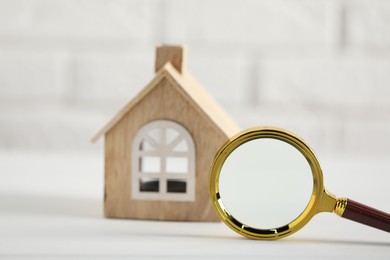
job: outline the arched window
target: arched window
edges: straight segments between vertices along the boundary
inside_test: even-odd
[[[192,137],[184,127],[172,121],[164,120],[157,120],[146,124],[140,129],[133,140],[132,149],[132,174],[131,178],[132,184],[132,199],[141,200],[161,200],[184,201],[191,201],[195,200],[195,147]]]

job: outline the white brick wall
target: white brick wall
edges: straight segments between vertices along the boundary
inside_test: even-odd
[[[61,53],[61,52],[53,54],[42,52],[18,51],[0,51],[0,96],[2,99],[35,98],[52,98],[57,99],[66,93],[65,83],[66,79],[64,73],[66,69],[67,56]]]
[[[330,29],[331,1],[321,1],[299,0],[294,1],[284,0],[248,0],[236,1],[232,0],[192,1],[170,0],[166,9],[166,30],[168,38],[178,42],[211,42],[216,44],[229,45],[240,44],[246,46],[256,44],[264,45],[317,44],[322,45],[328,42],[328,33]]]
[[[0,31],[3,37],[19,37],[24,38],[29,37],[34,38],[43,37],[49,39],[64,39],[68,40],[81,39],[90,39],[98,40],[102,38],[115,39],[150,40],[154,34],[154,20],[157,16],[159,4],[159,0],[115,0],[111,1],[107,0],[27,0],[2,0],[0,3]]]
[[[250,86],[251,85],[247,77],[251,75],[248,73],[249,67],[248,60],[244,53],[238,53],[226,55],[226,53],[217,51],[203,50],[192,51],[189,48],[190,56],[187,63],[190,71],[204,87],[208,90],[209,94],[224,103],[241,104],[248,100],[248,95],[251,91]],[[205,75],[199,78],[198,75]]]
[[[346,7],[346,39],[349,44],[354,45],[375,45],[378,47],[387,47],[390,43],[390,2],[385,0],[377,0],[373,1],[348,1]]]
[[[390,154],[390,20],[390,2],[385,0],[242,0],[69,0],[0,0],[0,148],[23,149],[101,149],[88,143],[90,138],[119,108],[139,91],[153,76],[154,46],[162,42],[188,45],[187,68],[244,128],[259,125],[278,125],[295,131],[308,140],[318,153],[337,153]]]
[[[96,100],[101,101],[120,98],[126,100],[138,93],[149,80],[153,77],[154,73],[153,68],[154,50],[135,50],[131,52],[122,51],[120,52],[107,52],[109,53],[95,52],[81,53],[74,58],[74,81],[72,86],[75,98],[83,100]]]
[[[301,103],[315,103],[330,106],[334,105],[341,106],[368,106],[373,104],[386,106],[389,102],[390,64],[390,59],[383,57],[343,57],[326,55],[318,57],[298,58],[271,59],[264,61],[260,69],[259,100],[264,100],[274,102],[284,102],[295,101]]]

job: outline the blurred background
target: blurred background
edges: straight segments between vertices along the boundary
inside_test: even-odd
[[[27,260],[34,256],[73,256],[89,254],[93,258],[118,254],[122,256],[149,253],[150,247],[162,249],[169,257],[178,247],[192,252],[190,248],[219,248],[210,245],[211,240],[202,240],[207,246],[195,246],[189,239],[199,237],[199,225],[192,227],[147,222],[147,227],[137,222],[108,220],[103,218],[104,174],[103,137],[96,145],[90,142],[93,136],[154,77],[155,47],[162,43],[187,46],[187,69],[220,104],[242,128],[266,125],[273,125],[288,129],[302,137],[314,148],[324,172],[326,187],[338,196],[344,196],[385,211],[389,212],[390,152],[390,0],[117,0],[0,0],[0,256],[24,256]],[[289,254],[294,251],[302,253],[347,256],[388,255],[389,244],[353,243],[347,241],[355,239],[363,241],[388,241],[388,235],[325,213],[311,220],[311,227],[300,231],[304,240],[309,237],[335,241],[330,251],[318,246],[323,243],[302,244],[302,250],[290,250],[254,251],[237,248],[236,240],[232,240],[235,252],[254,254]],[[200,227],[207,236],[214,236],[218,229],[229,234],[226,226]],[[163,236],[175,249],[160,243]],[[223,242],[223,252],[230,245]]]
[[[80,0],[0,0],[0,150],[57,151],[95,151],[102,155],[102,142],[92,146],[90,139],[120,108],[142,89],[154,75],[155,46],[161,43],[187,45],[187,69],[243,128],[262,125],[275,125],[289,129],[304,137],[319,154],[363,156],[361,155],[388,156],[390,152],[390,2],[383,0],[243,0],[237,1],[215,0]]]

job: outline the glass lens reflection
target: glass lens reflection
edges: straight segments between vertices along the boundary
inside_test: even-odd
[[[219,178],[219,189],[222,201],[227,210],[240,222],[254,228],[267,229],[281,227],[291,222],[303,212],[309,201],[312,193],[313,185],[313,180],[310,166],[304,156],[295,148],[289,144],[276,139],[266,138],[261,138],[247,142],[240,146],[231,153],[226,160],[221,170]]]

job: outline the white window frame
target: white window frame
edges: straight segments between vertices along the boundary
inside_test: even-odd
[[[155,120],[144,125],[137,133],[134,138],[132,146],[131,165],[131,186],[132,190],[131,195],[133,200],[152,200],[175,201],[195,201],[195,147],[194,142],[189,132],[181,125],[173,121],[167,120]],[[167,172],[167,158],[187,158],[187,173],[171,173]],[[160,158],[160,171],[151,173],[142,172],[140,163],[143,157],[148,157],[150,156]],[[153,178],[159,180],[159,187],[158,191],[140,191],[140,182],[141,178]],[[186,182],[186,188],[185,192],[167,192],[168,180],[178,180]],[[167,129],[171,129],[179,134],[167,145]],[[145,151],[141,150],[141,145],[144,140],[147,140],[149,144],[151,143],[154,149],[150,151]],[[184,140],[188,149],[185,151],[174,151],[174,147]],[[160,131],[159,140],[155,140],[148,134],[154,130]]]

